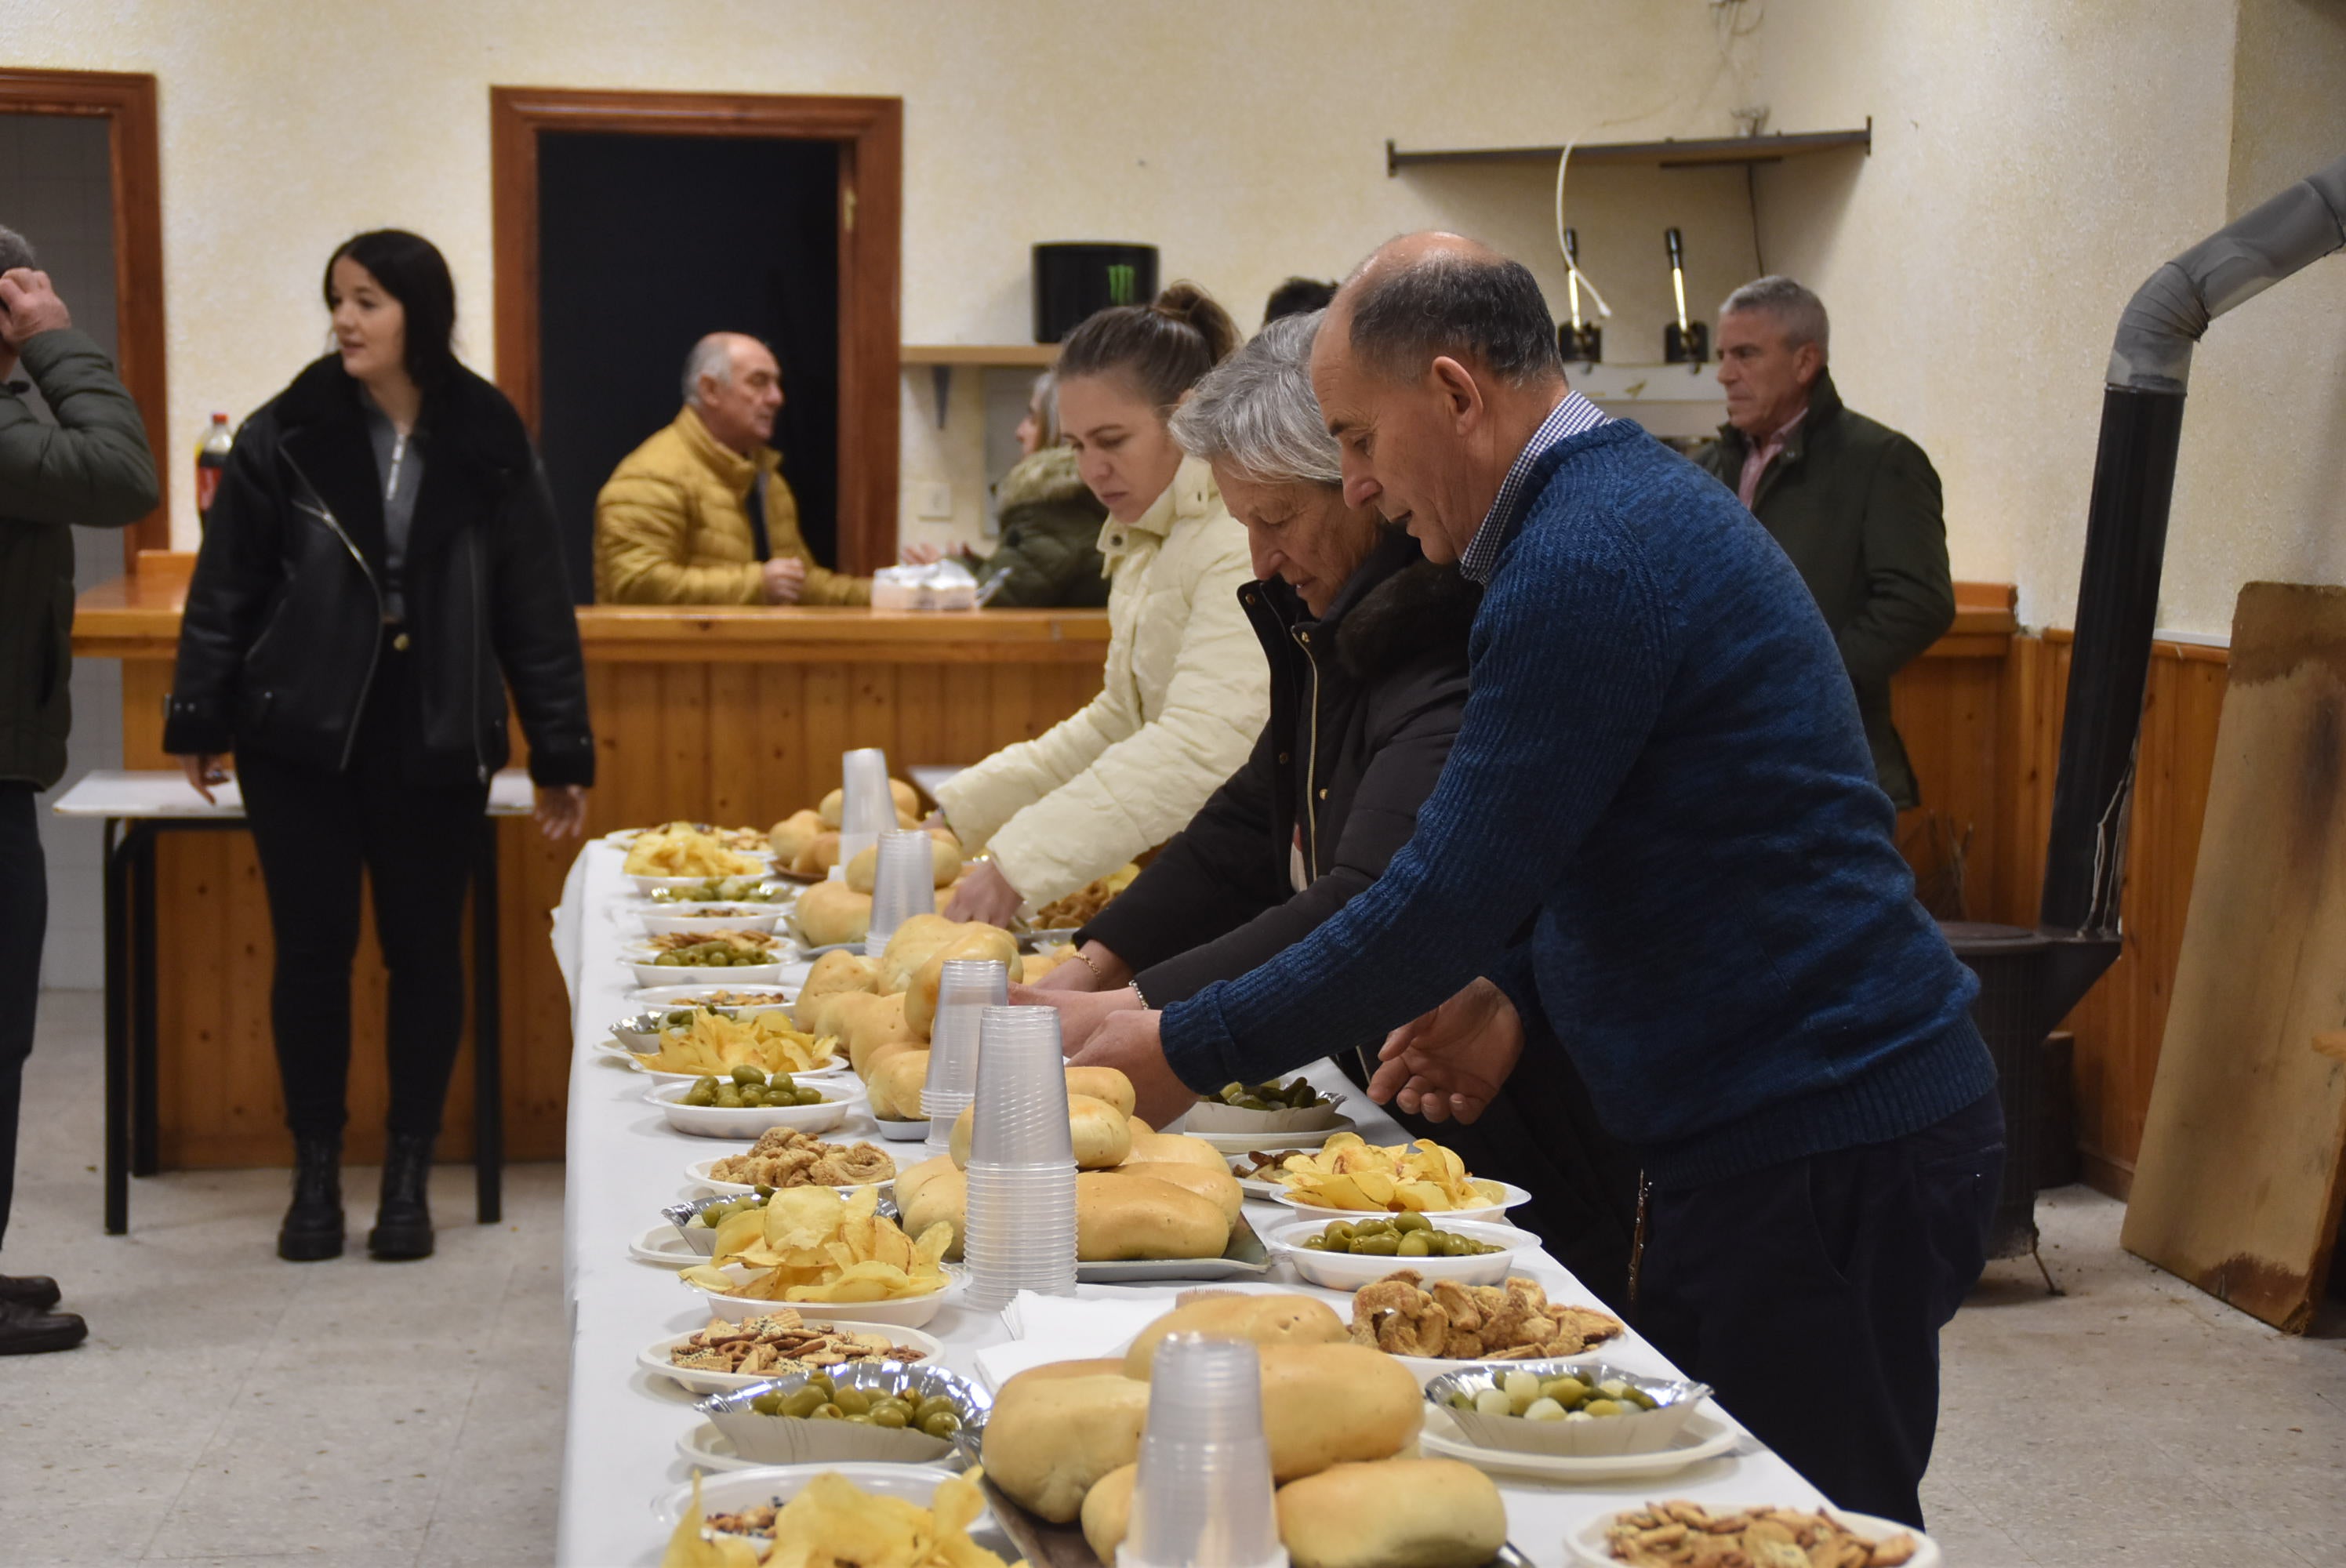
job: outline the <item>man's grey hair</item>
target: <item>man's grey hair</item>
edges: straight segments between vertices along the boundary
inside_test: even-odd
[[[35,250],[30,242],[13,229],[0,226],[0,272],[19,269],[30,269],[37,265]]]
[[[1189,454],[1228,465],[1265,483],[1301,482],[1340,488],[1342,483],[1340,451],[1320,409],[1310,375],[1311,348],[1325,311],[1277,319],[1198,382],[1169,421],[1174,437]]]
[[[1747,283],[1732,291],[1720,307],[1720,317],[1742,311],[1763,311],[1770,315],[1784,331],[1790,347],[1814,342],[1822,357],[1829,355],[1829,319],[1821,300],[1810,290],[1788,276],[1770,275]]]
[[[1389,375],[1415,377],[1438,355],[1480,364],[1503,380],[1520,387],[1562,378],[1565,372],[1553,319],[1533,273],[1518,261],[1445,249],[1356,279],[1350,341],[1352,349],[1377,370]]]
[[[699,400],[699,382],[705,375],[721,385],[729,383],[732,373],[732,360],[728,333],[709,333],[696,343],[687,358],[682,373],[682,391],[685,402],[697,405]]]

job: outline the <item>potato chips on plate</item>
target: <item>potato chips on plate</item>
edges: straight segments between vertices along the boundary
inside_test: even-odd
[[[879,1191],[868,1187],[845,1197],[827,1186],[777,1190],[763,1207],[730,1215],[719,1225],[714,1257],[726,1262],[683,1269],[678,1278],[699,1290],[754,1311],[760,1302],[823,1303],[839,1318],[917,1327],[940,1308],[954,1277],[942,1261],[952,1238],[952,1227],[939,1222],[914,1239],[878,1212]]]
[[[1425,1139],[1391,1146],[1372,1145],[1354,1133],[1337,1133],[1316,1153],[1292,1155],[1280,1166],[1278,1178],[1286,1189],[1278,1200],[1304,1210],[1324,1209],[1341,1214],[1364,1212],[1457,1214],[1481,1210],[1504,1212],[1510,1190],[1505,1184],[1470,1177],[1459,1155]]]

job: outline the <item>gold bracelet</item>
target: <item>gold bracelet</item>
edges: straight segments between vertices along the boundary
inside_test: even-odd
[[[1077,948],[1073,956],[1084,964],[1092,973],[1096,981],[1105,985],[1106,982],[1104,973],[1096,963],[1088,957],[1081,949]]]

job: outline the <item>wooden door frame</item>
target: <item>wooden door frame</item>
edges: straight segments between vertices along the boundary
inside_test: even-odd
[[[546,130],[826,140],[840,148],[839,355],[837,569],[861,575],[894,561],[897,522],[903,121],[902,100],[894,97],[616,91],[492,87],[490,90],[495,356],[498,383],[536,432],[540,415],[537,136]]]
[[[164,288],[157,78],[152,74],[0,68],[0,113],[101,117],[108,121],[117,317],[117,360],[120,379],[141,412],[150,451],[157,455],[158,508],[124,530],[125,565],[135,570],[140,549],[168,551],[170,464],[161,459],[168,442]]]

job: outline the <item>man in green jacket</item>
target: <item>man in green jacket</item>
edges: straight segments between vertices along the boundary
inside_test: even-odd
[[[1790,278],[1770,275],[1736,290],[1721,306],[1718,338],[1729,421],[1694,459],[1739,495],[1790,557],[1825,616],[1854,687],[1880,785],[1901,810],[1920,805],[1918,786],[1891,715],[1890,677],[1947,631],[1955,615],[1938,477],[1923,451],[1907,436],[1843,407],[1827,368],[1829,322],[1816,294]]]
[[[13,1188],[23,1066],[31,1050],[46,916],[46,887],[34,797],[57,781],[66,769],[75,552],[71,524],[119,528],[154,510],[159,494],[140,413],[97,343],[71,328],[69,312],[20,236],[0,228],[0,1238],[4,1238]],[[69,1349],[86,1337],[80,1317],[53,1310],[61,1295],[51,1278],[0,1275],[0,1356]],[[36,414],[15,378],[20,366],[54,414],[54,424]]]

